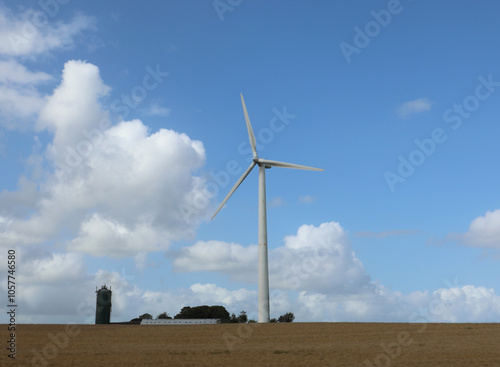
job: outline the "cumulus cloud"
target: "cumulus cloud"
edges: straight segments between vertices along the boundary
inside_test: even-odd
[[[3,214],[3,231],[0,236],[4,243],[17,245],[40,243],[58,238],[69,250],[82,252],[97,256],[108,255],[118,257],[133,256],[139,252],[166,250],[172,240],[191,237],[199,222],[208,214],[210,195],[206,192],[203,180],[193,173],[204,165],[205,153],[202,142],[191,140],[187,135],[164,129],[152,133],[140,120],[124,121],[111,125],[108,113],[102,106],[100,100],[109,90],[102,80],[97,66],[81,61],[68,61],[65,66],[60,84],[49,98],[40,114],[38,128],[47,130],[55,136],[43,155],[47,165],[54,167],[52,172],[47,173],[36,194],[37,198],[29,216],[18,216],[7,206]],[[15,198],[20,196],[19,191],[0,193],[0,204],[13,203]],[[25,185],[19,189],[33,196],[33,185]]]
[[[459,240],[464,244],[469,246],[500,249],[500,208],[491,212],[489,211],[483,216],[475,218],[471,223],[467,232],[461,235],[451,235],[451,237]]]
[[[343,230],[337,222],[322,223],[319,227],[304,225],[299,228],[296,235],[285,237],[283,246],[270,251],[269,256],[270,287],[274,289],[287,290],[301,290],[343,293],[343,294],[363,292],[371,287],[370,278],[366,273],[361,261],[355,256]],[[200,241],[193,245],[181,249],[173,262],[178,271],[215,271],[228,275],[234,280],[250,282],[256,282],[257,264],[257,245],[247,247],[237,244],[218,241],[211,241],[207,242]]]
[[[372,287],[369,277],[366,273],[363,265],[353,252],[343,228],[337,222],[328,222],[316,227],[312,225],[302,225],[295,235],[285,237],[285,245],[273,251],[270,256],[270,282],[272,286],[281,289],[316,291],[327,293],[346,294],[363,292]]]
[[[449,288],[442,288],[432,292],[426,291],[417,291],[407,294],[390,290],[372,279],[366,272],[362,263],[353,252],[345,232],[338,223],[330,222],[318,226],[304,225],[299,228],[296,234],[285,237],[284,245],[273,250],[269,253],[270,293],[271,314],[276,315],[293,310],[298,320],[309,321],[374,321],[397,322],[490,322],[500,319],[500,297],[491,289],[469,285],[463,286],[453,285]],[[256,284],[257,260],[257,247],[253,245],[246,247],[237,244],[213,241],[207,242],[200,242],[193,246],[184,248],[174,260],[177,271],[215,271],[228,275],[234,280],[238,280],[237,275],[244,269],[243,273],[248,274],[246,278]],[[192,290],[212,295],[202,299],[207,301],[211,300],[224,299],[230,304],[235,304],[236,292],[211,284],[192,286]],[[242,307],[250,313],[256,313],[256,295],[244,292],[247,304]]]
[[[189,288],[156,290],[143,289],[132,282],[136,277],[125,277],[117,271],[98,270],[94,273],[88,273],[82,254],[53,252],[34,247],[18,251],[23,267],[19,274],[18,282],[23,291],[19,296],[19,303],[24,306],[19,321],[24,323],[31,322],[39,323],[60,322],[93,323],[95,314],[95,288],[105,284],[113,290],[113,321],[127,321],[147,312],[155,316],[165,311],[173,316],[185,306],[212,305],[223,305],[230,312],[247,311],[250,318],[257,317],[257,293],[256,289],[222,287],[213,283],[194,283]],[[361,291],[348,293],[308,290],[293,291],[272,289],[270,297],[271,313],[273,317],[292,310],[299,321],[329,321],[430,322],[498,322],[500,318],[500,296],[495,293],[494,289],[470,285],[459,286],[450,284],[450,288],[441,288],[434,291],[416,291],[408,294],[392,291],[373,281],[372,286]],[[6,273],[6,264],[0,264],[1,275]],[[0,305],[0,323],[6,317]],[[6,297],[5,288],[0,295]],[[4,275],[1,281],[7,281]]]
[[[446,289],[439,289],[432,293],[432,302],[437,303],[430,309],[431,317],[431,321],[460,322],[490,322],[497,319],[500,315],[500,296],[496,295],[493,289],[489,289],[479,286],[468,285],[460,287],[454,287]]]
[[[411,115],[416,114],[427,111],[429,111],[433,104],[429,99],[425,98],[420,98],[414,100],[403,103],[397,110],[398,115],[401,117],[407,117]]]
[[[431,293],[418,291],[406,295],[399,292],[392,292],[379,285],[374,292],[345,297],[312,292],[300,292],[297,301],[297,316],[312,321],[354,321],[409,322],[495,322],[500,319],[500,296],[496,295],[493,289],[488,289],[471,285],[449,288],[441,288]]]
[[[100,128],[109,116],[101,107],[99,100],[109,92],[110,88],[104,84],[100,76],[98,67],[92,64],[76,60],[71,60],[66,63],[63,70],[61,83],[55,90],[40,113],[37,126],[39,130],[46,129],[54,133],[54,138],[50,148],[52,155],[52,159],[62,159],[60,155],[68,153],[69,149],[79,149],[78,143],[86,140],[85,132],[90,136],[90,130]]]

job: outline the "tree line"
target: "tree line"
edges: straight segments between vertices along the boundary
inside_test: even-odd
[[[249,319],[248,318],[246,311],[241,311],[237,317],[234,313],[230,314],[223,306],[216,305],[212,306],[202,305],[204,306],[188,307],[190,306],[183,307],[179,313],[172,318],[167,312],[163,312],[156,317],[156,319],[213,319],[211,318],[221,319],[221,323],[255,323],[257,320]],[[269,322],[293,322],[295,318],[294,314],[292,312],[288,312],[276,318],[272,318]],[[153,315],[146,313],[130,321],[135,322],[145,319],[153,319]]]

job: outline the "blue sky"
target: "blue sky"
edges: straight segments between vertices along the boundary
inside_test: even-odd
[[[493,42],[500,37],[498,26],[499,5],[492,1],[370,1],[344,2],[226,1],[69,2],[50,0],[0,4],[0,251],[17,250],[19,323],[93,323],[96,285],[109,284],[114,289],[112,321],[128,320],[144,312],[177,314],[184,305],[223,304],[231,313],[245,310],[256,319],[257,237],[257,169],[252,172],[213,221],[209,218],[252,159],[239,94],[243,92],[261,157],[323,168],[324,173],[273,168],[267,171],[268,231],[272,318],[292,310],[298,321],[415,321],[415,315],[428,322],[500,322],[499,268],[500,228],[499,173],[495,160],[499,155],[500,48]],[[2,283],[6,285],[7,263],[0,264]]]

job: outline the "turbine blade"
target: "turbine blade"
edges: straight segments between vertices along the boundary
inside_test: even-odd
[[[219,206],[214,214],[211,219],[212,220],[222,208],[231,196],[243,181],[245,179],[256,164],[257,163],[253,162],[251,164],[236,183]]]
[[[248,114],[244,100],[242,94],[240,93],[243,108],[249,137],[250,143],[254,157],[257,157],[256,144],[256,140],[253,131]]]
[[[323,169],[307,166],[289,163],[276,161],[268,160],[259,158],[257,161],[258,161],[259,165],[262,164],[271,166],[276,167],[288,168],[295,169],[309,170],[320,171],[324,171]]]

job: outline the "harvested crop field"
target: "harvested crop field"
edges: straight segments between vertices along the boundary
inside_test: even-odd
[[[415,366],[500,366],[500,324],[419,324],[397,323],[279,323],[273,324],[166,325],[157,326],[112,324],[108,325],[16,325],[16,362],[7,357],[6,343],[7,325],[2,325],[4,346],[0,362],[1,366],[204,366]]]

